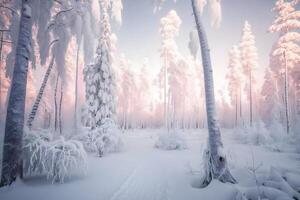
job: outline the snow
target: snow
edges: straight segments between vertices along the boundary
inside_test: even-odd
[[[186,149],[187,147],[185,138],[184,134],[180,133],[179,130],[170,130],[170,132],[166,133],[165,132],[161,133],[160,134],[155,144],[155,147],[159,149],[170,150],[179,150]]]
[[[39,178],[28,179],[24,182],[19,181],[11,186],[0,189],[0,199],[7,200],[14,200],[18,199],[27,200],[43,199],[44,200],[58,200],[63,199],[84,200],[130,200],[153,199],[163,199],[178,200],[187,199],[192,200],[197,199],[232,200],[241,191],[246,192],[257,191],[253,174],[248,169],[259,166],[256,172],[257,177],[268,177],[271,166],[276,167],[281,174],[281,170],[291,175],[286,175],[287,179],[299,186],[299,180],[293,177],[299,177],[300,155],[295,153],[281,152],[273,152],[266,148],[261,146],[254,146],[247,144],[241,144],[239,140],[236,140],[232,130],[222,129],[222,135],[230,169],[234,177],[238,180],[239,184],[235,185],[222,183],[218,181],[212,181],[209,186],[203,189],[197,188],[197,183],[200,180],[202,172],[202,152],[207,140],[207,130],[184,130],[188,149],[180,151],[166,151],[154,148],[154,144],[162,130],[158,129],[148,129],[144,130],[131,130],[123,132],[124,138],[124,148],[122,152],[115,153],[106,155],[102,158],[92,155],[88,156],[89,168],[85,177],[80,176],[67,178],[64,184],[52,184]],[[298,176],[295,176],[294,172],[298,172]]]

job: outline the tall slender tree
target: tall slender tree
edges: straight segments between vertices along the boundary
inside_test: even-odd
[[[31,39],[32,23],[31,8],[28,0],[22,0],[22,6],[20,23],[17,47],[16,48],[16,58],[15,62],[10,94],[8,103],[7,114],[5,129],[4,149],[3,154],[2,170],[2,174],[0,186],[9,185],[15,181],[20,172],[21,168],[22,140],[23,136],[24,120],[26,89],[27,78],[28,64],[31,53]]]
[[[249,105],[249,122],[251,127],[253,123],[253,88],[254,78],[253,73],[257,66],[257,61],[258,57],[257,53],[257,49],[255,45],[255,38],[253,34],[252,33],[251,26],[246,20],[245,22],[241,39],[240,46],[241,57],[242,63],[243,71],[248,80],[247,82]]]
[[[193,13],[195,18],[196,26],[200,43],[202,61],[204,76],[205,93],[206,101],[206,107],[208,128],[209,134],[208,145],[208,149],[206,152],[206,173],[202,183],[204,187],[210,183],[212,179],[217,179],[223,182],[227,182],[236,183],[236,181],[231,174],[229,170],[226,156],[223,150],[223,144],[221,138],[221,133],[216,115],[216,111],[214,91],[213,75],[213,71],[211,63],[210,54],[207,38],[204,27],[202,23],[201,17],[200,6],[198,5],[196,0],[191,0],[192,2]],[[220,12],[220,1],[211,0],[211,7]],[[216,17],[213,24],[217,24],[221,17]]]
[[[273,9],[277,14],[273,23],[269,28],[269,32],[274,33],[276,32],[279,33],[279,37],[272,51],[272,55],[278,61],[276,65],[272,65],[272,70],[284,81],[284,89],[283,87],[285,113],[286,129],[287,133],[291,132],[290,131],[290,115],[289,108],[290,110],[289,95],[289,78],[290,74],[289,71],[291,71],[295,68],[296,64],[300,62],[300,48],[299,44],[300,38],[299,30],[300,26],[300,17],[299,12],[296,8],[296,6],[299,2],[299,0],[293,0],[289,1],[285,0],[277,0]]]
[[[235,111],[235,126],[237,126],[238,122],[238,114],[239,100],[242,98],[238,97],[242,94],[240,94],[241,88],[241,77],[240,75],[241,71],[241,67],[240,52],[238,48],[238,46],[233,46],[229,53],[229,58],[228,73],[226,76],[228,80],[228,88],[229,94],[231,101],[231,105],[234,107]]]

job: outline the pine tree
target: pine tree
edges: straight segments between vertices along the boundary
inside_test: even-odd
[[[238,122],[238,112],[239,100],[241,100],[241,93],[240,95],[241,87],[241,77],[240,75],[241,71],[241,67],[240,52],[237,46],[233,46],[229,53],[229,58],[228,73],[226,77],[227,77],[228,81],[228,88],[229,94],[231,101],[231,107],[232,105],[235,109],[235,126],[237,126]]]
[[[291,71],[300,60],[300,47],[298,43],[300,40],[300,35],[298,31],[300,27],[300,17],[299,12],[295,8],[299,1],[297,0],[288,1],[284,0],[277,0],[273,9],[277,14],[273,23],[269,28],[269,32],[273,33],[278,32],[279,34],[279,38],[274,47],[271,55],[277,59],[277,65],[273,65],[274,69],[271,70],[275,71],[279,76],[283,77],[284,85],[284,105],[285,109],[286,129],[287,133],[291,132],[290,131],[289,94],[289,71]]]
[[[253,73],[257,66],[257,61],[258,57],[257,53],[257,49],[255,45],[255,38],[253,34],[252,35],[251,25],[246,21],[244,25],[240,46],[241,58],[244,75],[245,75],[248,81],[249,95],[248,94],[249,104],[249,114],[250,126],[252,126],[253,120],[253,104],[252,95],[254,79]]]
[[[113,52],[111,38],[111,29],[109,21],[109,15],[108,10],[110,5],[109,1],[101,1],[102,14],[102,18],[101,22],[102,28],[101,35],[99,39],[99,42],[96,53],[95,63],[91,65],[86,66],[84,71],[86,84],[86,95],[89,113],[89,117],[90,125],[92,130],[100,127],[105,124],[107,120],[114,120],[115,110],[115,79],[112,67]]]
[[[175,37],[178,33],[181,22],[181,20],[177,14],[176,11],[172,10],[167,14],[167,16],[162,18],[160,22],[160,32],[162,40],[162,45],[160,50],[161,52],[161,57],[163,61],[163,67],[161,70],[160,76],[160,81],[163,82],[164,94],[164,109],[165,127],[169,129],[170,122],[169,119],[169,108],[168,95],[169,97],[168,90],[168,69],[171,64],[176,64],[177,60],[178,54],[177,46],[175,41]]]
[[[266,68],[265,73],[264,82],[261,89],[262,102],[261,111],[261,118],[268,127],[271,123],[273,115],[270,118],[271,113],[276,109],[278,101],[276,83],[273,75],[269,68]]]

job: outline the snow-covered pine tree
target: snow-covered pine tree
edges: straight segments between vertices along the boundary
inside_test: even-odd
[[[300,60],[300,48],[299,44],[300,38],[300,34],[298,31],[300,27],[300,17],[299,12],[296,8],[296,6],[299,2],[299,0],[293,0],[289,1],[283,0],[277,0],[273,9],[277,14],[272,24],[269,28],[269,32],[274,33],[276,32],[279,33],[279,37],[274,47],[272,52],[272,56],[277,58],[277,65],[272,65],[273,69],[271,69],[283,79],[284,83],[284,100],[286,128],[287,133],[291,132],[290,131],[290,115],[289,111],[290,107],[289,102],[289,71],[292,71]]]
[[[102,14],[102,18],[101,22],[102,26],[102,30],[100,38],[96,53],[95,63],[86,67],[85,72],[85,79],[87,83],[86,91],[87,93],[87,99],[89,107],[90,119],[90,124],[92,130],[104,124],[106,119],[114,119],[115,111],[115,85],[114,74],[112,68],[112,58],[113,60],[111,41],[111,27],[109,21],[109,15],[108,11],[109,5],[106,0],[101,2]]]
[[[245,22],[241,39],[240,46],[241,58],[243,70],[245,76],[248,81],[247,80],[247,84],[249,93],[248,97],[249,101],[249,118],[250,126],[252,126],[253,122],[253,106],[252,93],[254,80],[253,72],[256,68],[258,64],[257,61],[258,60],[257,49],[255,45],[255,38],[253,34],[251,29],[251,25],[246,21]]]
[[[161,70],[160,77],[160,82],[164,82],[162,83],[164,91],[164,116],[165,124],[164,122],[165,127],[169,129],[170,121],[169,123],[168,96],[168,69],[170,65],[176,64],[178,55],[177,45],[175,41],[175,38],[179,31],[180,23],[181,25],[181,20],[177,14],[175,10],[171,10],[167,15],[160,20],[160,32],[162,40],[162,43],[160,51],[161,51],[161,57],[163,61],[163,66]]]
[[[239,125],[238,124],[238,114],[239,100],[241,100],[240,96],[242,95],[240,94],[241,88],[241,77],[240,75],[241,71],[241,67],[240,52],[237,46],[235,46],[237,45],[233,46],[229,53],[229,59],[228,72],[226,76],[228,80],[228,88],[229,94],[231,101],[231,106],[234,107],[235,111],[235,126]]]
[[[272,111],[276,108],[278,101],[277,91],[276,84],[274,77],[268,66],[265,71],[264,81],[261,89],[262,103],[261,109],[260,110],[260,114],[262,119],[268,128],[272,120],[272,115],[270,118],[270,114],[274,112]]]
[[[116,109],[115,94],[116,87],[114,74],[112,66],[114,45],[112,39],[113,34],[111,32],[111,28],[109,20],[109,9],[112,3],[108,0],[102,0],[100,2],[102,18],[101,21],[101,27],[102,27],[98,45],[96,52],[96,56],[94,64],[89,65],[84,69],[84,73],[86,85],[86,98],[88,109],[88,115],[91,132],[97,134],[97,138],[96,144],[99,156],[102,156],[106,151],[114,151],[117,147],[111,147],[119,144],[119,140],[114,142],[110,135],[112,132],[108,129],[116,127],[115,120]]]

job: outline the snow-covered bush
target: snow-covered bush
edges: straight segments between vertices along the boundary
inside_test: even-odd
[[[274,141],[280,141],[284,138],[286,134],[285,135],[286,130],[285,132],[283,125],[279,122],[275,121],[273,121],[268,129],[269,129],[270,135]]]
[[[96,152],[101,158],[104,154],[108,153],[111,153],[120,151],[122,149],[123,145],[121,132],[118,128],[114,121],[108,118],[103,120],[103,125],[92,130],[88,130],[77,136],[73,138],[82,142],[86,151],[91,152]]]
[[[262,199],[275,200],[287,200],[300,199],[300,194],[296,187],[294,182],[290,180],[286,177],[286,170],[280,171],[282,170],[276,169],[278,168],[271,167],[269,174],[269,176],[265,176],[257,177],[256,178],[261,181],[256,181],[256,185],[255,185],[248,187],[242,187],[238,188],[237,197],[234,199],[239,200]],[[292,173],[294,177],[295,176],[299,176],[299,174],[297,173]],[[297,181],[297,185],[299,185],[300,181]]]
[[[44,130],[39,130],[37,131],[25,131],[23,142],[23,172],[25,176],[27,176],[39,174],[43,173],[44,170],[43,161],[45,153],[47,150],[49,143],[52,139],[52,135],[48,132]]]
[[[166,133],[162,133],[159,135],[157,140],[155,144],[155,147],[160,149],[169,150],[182,150],[187,148],[186,141],[183,135],[178,132],[180,131],[174,130],[170,130],[170,132]]]
[[[243,142],[248,144],[259,145],[264,145],[272,141],[269,132],[265,127],[263,123],[264,122],[258,121],[254,123],[252,127],[248,125],[247,125],[243,127],[239,127],[234,130],[236,138]]]
[[[85,173],[87,166],[86,152],[85,151],[82,144],[78,141],[74,140],[66,140],[62,137],[57,140],[51,141],[51,135],[46,132],[40,131],[30,131],[25,134],[23,142],[23,170],[25,176],[45,175],[54,182],[64,182],[65,178],[70,176],[76,173]]]
[[[87,168],[87,156],[82,144],[78,141],[74,140],[70,140],[66,141],[62,136],[61,138],[57,140],[50,143],[44,156],[43,163],[47,177],[53,181],[51,182],[60,182],[60,183],[64,182],[65,178],[69,177],[75,173],[79,173],[84,174]]]

